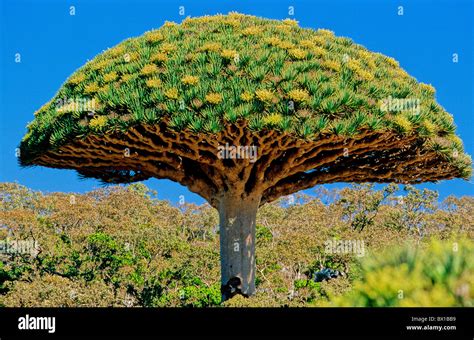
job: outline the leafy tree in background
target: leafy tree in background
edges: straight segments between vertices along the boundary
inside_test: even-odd
[[[219,212],[222,296],[224,300],[235,294],[249,296],[255,293],[255,234],[257,209],[264,204],[318,184],[337,182],[389,182],[416,183],[471,176],[471,160],[463,151],[462,142],[456,135],[452,116],[435,102],[433,86],[419,83],[402,69],[394,59],[370,51],[346,38],[336,37],[328,30],[302,29],[292,20],[276,21],[233,13],[185,20],[179,25],[168,22],[161,28],[127,40],[99,55],[82,67],[67,80],[53,99],[37,111],[20,146],[22,166],[38,165],[76,170],[81,176],[96,178],[108,183],[127,183],[152,178],[166,178],[178,182],[204,198]],[[222,146],[247,147],[247,155],[232,153],[222,156]],[[392,104],[412,98],[420,103],[416,108]]]

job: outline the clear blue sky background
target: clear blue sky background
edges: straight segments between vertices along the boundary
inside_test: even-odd
[[[25,125],[33,119],[33,112],[50,99],[69,75],[76,69],[105,49],[127,38],[140,35],[147,30],[160,27],[165,20],[179,22],[185,17],[179,15],[179,6],[185,6],[185,16],[198,16],[233,11],[276,19],[287,18],[289,5],[294,7],[294,17],[303,27],[332,29],[338,36],[346,36],[374,51],[394,57],[408,73],[423,82],[433,84],[437,90],[437,101],[454,115],[460,135],[469,154],[474,155],[474,116],[473,13],[473,2],[468,0],[396,1],[369,0],[361,1],[250,1],[246,0],[234,1],[101,1],[97,0],[45,1],[0,0],[1,53],[0,76],[0,182],[15,181],[37,190],[47,191],[84,192],[100,186],[96,180],[79,180],[74,171],[49,169],[41,167],[22,169],[18,166],[14,151],[25,132]],[[181,194],[190,202],[202,203],[202,199],[176,183],[164,180],[147,180],[145,184],[158,191],[158,197],[176,202]],[[449,195],[474,195],[474,183],[461,180],[454,180],[420,186],[440,191],[441,197]],[[452,53],[459,53],[459,63],[452,63]],[[404,16],[398,16],[398,6],[404,6]],[[21,53],[21,63],[15,63],[15,53]],[[75,17],[69,14],[71,4],[76,7]]]

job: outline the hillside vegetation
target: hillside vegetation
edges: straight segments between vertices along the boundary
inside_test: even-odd
[[[398,196],[397,186],[390,185],[376,191],[373,186],[361,185],[336,191],[317,190],[314,197],[296,195],[262,207],[257,217],[257,294],[251,298],[237,297],[220,304],[218,215],[209,205],[198,206],[189,204],[175,206],[156,198],[156,194],[142,184],[109,187],[82,194],[53,193],[43,194],[14,183],[1,183],[0,188],[0,267],[0,306],[139,306],[144,307],[179,306],[474,306],[474,243],[474,197],[450,197],[439,203],[437,193],[408,186],[403,189],[402,196]],[[38,247],[33,254],[13,253],[11,243],[19,240],[36,240]],[[320,283],[312,280],[315,273],[324,268],[337,269],[342,275]],[[328,249],[328,244],[339,245],[347,241],[363,245],[356,249],[342,248]]]

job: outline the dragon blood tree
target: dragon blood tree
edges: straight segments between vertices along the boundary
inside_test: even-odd
[[[433,86],[419,83],[402,69],[394,59],[370,51],[346,38],[334,36],[331,31],[304,29],[291,20],[277,21],[232,13],[185,20],[180,24],[167,22],[162,28],[125,41],[99,55],[75,72],[63,85],[53,99],[37,111],[20,146],[20,162],[22,166],[38,165],[76,170],[81,176],[95,178],[108,183],[128,183],[152,178],[168,179],[178,182],[204,198],[219,211],[222,295],[224,300],[237,293],[246,296],[255,294],[255,228],[257,209],[263,204],[318,184],[337,182],[385,182],[416,183],[471,176],[471,160],[463,151],[462,141],[455,135],[454,118],[435,102]],[[251,158],[244,150],[257,150]]]

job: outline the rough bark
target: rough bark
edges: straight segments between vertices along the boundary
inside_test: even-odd
[[[255,256],[255,239],[256,217],[257,212],[260,202],[260,196],[254,196],[243,198],[239,195],[231,194],[226,194],[219,201],[220,235],[221,282],[222,301],[227,300],[236,294],[240,294],[247,297],[255,294],[255,273],[256,269]]]
[[[72,141],[60,147],[38,155],[29,155],[30,159],[21,161],[23,165],[37,164],[50,167],[75,169],[84,177],[97,178],[106,183],[127,183],[152,177],[170,179],[188,187],[190,191],[199,194],[218,210],[218,195],[223,189],[248,195],[258,191],[262,193],[260,205],[273,201],[284,195],[288,195],[318,184],[338,182],[383,182],[416,183],[461,177],[461,173],[445,155],[426,148],[425,141],[415,134],[401,135],[393,131],[374,131],[363,129],[351,137],[322,134],[317,139],[303,140],[293,135],[272,130],[251,131],[245,119],[229,125],[221,132],[211,135],[188,130],[176,131],[168,128],[168,120],[154,125],[138,125],[130,128],[125,132],[117,131],[101,135],[90,134]],[[257,147],[257,160],[253,163],[248,159],[222,159],[218,157],[218,147],[226,144]]]

